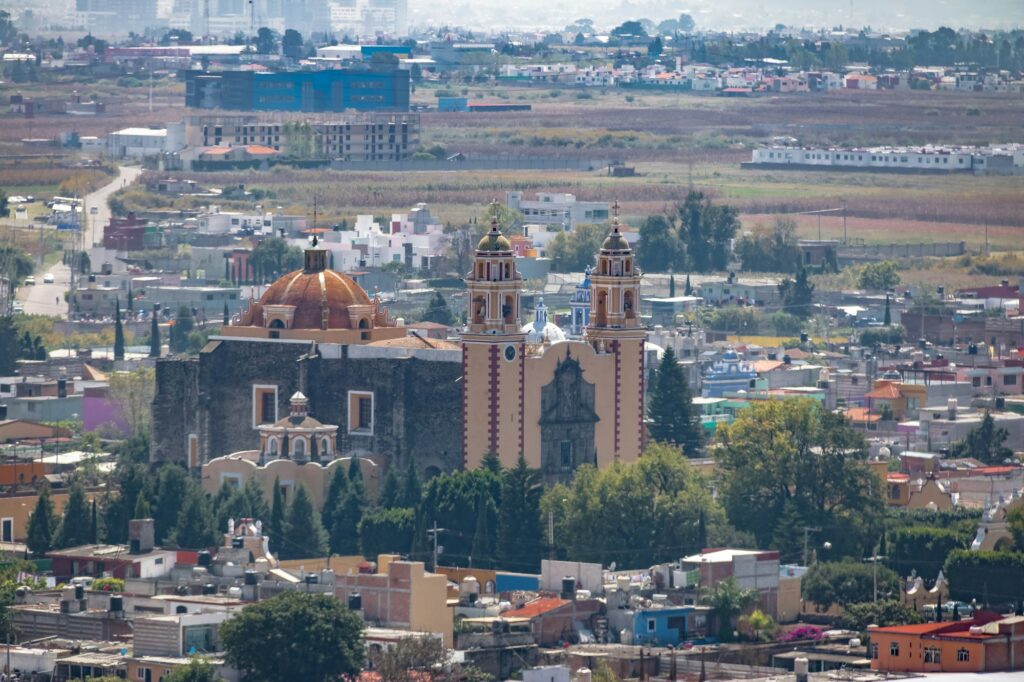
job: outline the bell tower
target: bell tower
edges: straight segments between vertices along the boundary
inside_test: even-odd
[[[473,261],[473,268],[466,278],[468,299],[467,324],[462,334],[463,374],[463,454],[465,468],[476,468],[488,452],[496,453],[504,466],[513,466],[524,446],[523,400],[525,379],[525,336],[520,327],[520,298],[523,277],[518,273],[511,243],[500,232],[495,219],[489,232],[478,242]]]
[[[636,266],[634,253],[620,230],[619,217],[619,205],[617,201],[613,204],[613,219],[611,231],[603,243],[598,255],[596,268],[590,273],[590,319],[585,331],[585,338],[597,353],[614,355],[615,390],[614,421],[614,450],[616,458],[632,461],[639,456],[643,448],[644,384],[643,353],[646,332],[640,321],[639,306],[640,273]]]

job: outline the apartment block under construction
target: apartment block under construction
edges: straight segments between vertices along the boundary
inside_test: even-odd
[[[186,142],[189,147],[229,147],[259,145],[271,148],[286,156],[299,159],[328,159],[346,161],[378,161],[407,159],[418,150],[420,142],[420,122],[418,114],[377,114],[271,115],[206,114],[186,117]]]

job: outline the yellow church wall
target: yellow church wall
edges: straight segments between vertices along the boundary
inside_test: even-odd
[[[465,457],[467,468],[473,468],[479,465],[483,458],[492,448],[490,431],[492,394],[497,396],[497,453],[504,466],[514,466],[520,451],[520,423],[521,367],[524,344],[520,335],[514,335],[495,342],[477,342],[464,340],[465,442]],[[515,349],[515,358],[510,362],[505,357],[505,348],[510,345]],[[495,368],[492,374],[492,352],[497,354]]]

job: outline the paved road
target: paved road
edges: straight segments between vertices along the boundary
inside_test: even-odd
[[[18,289],[17,300],[23,303],[25,313],[52,316],[67,317],[68,307],[64,297],[70,286],[70,272],[67,266],[57,263],[44,272],[37,272],[35,276],[37,284],[33,286],[23,286]],[[86,222],[79,245],[88,248],[102,240],[103,228],[110,220],[110,211],[106,201],[112,193],[133,182],[143,170],[137,167],[121,167],[117,178],[87,196],[85,200]],[[53,274],[54,284],[43,284],[44,274]],[[95,206],[96,214],[90,213]]]

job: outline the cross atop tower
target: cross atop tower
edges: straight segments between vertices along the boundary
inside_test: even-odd
[[[618,225],[619,219],[619,213],[620,207],[619,203],[616,198],[611,206],[613,218],[613,224]]]

